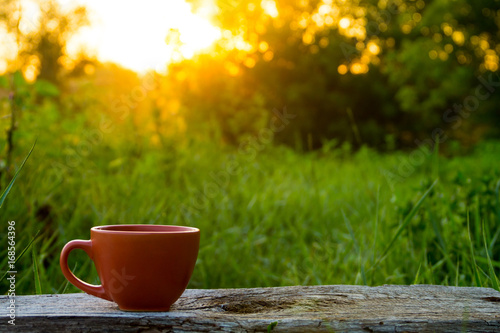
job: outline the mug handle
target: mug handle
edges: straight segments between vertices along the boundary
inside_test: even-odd
[[[81,249],[85,251],[89,257],[93,260],[92,241],[90,240],[72,240],[66,244],[62,250],[60,257],[60,265],[62,272],[68,281],[76,287],[85,292],[91,295],[107,300],[112,301],[110,297],[106,293],[102,285],[93,285],[85,282],[80,279],[74,275],[71,271],[68,266],[68,257],[71,251],[75,249]]]

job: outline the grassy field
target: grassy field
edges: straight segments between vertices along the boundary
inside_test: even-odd
[[[1,210],[1,270],[7,268],[7,221],[16,220],[17,255],[21,253],[39,229],[39,237],[17,262],[17,294],[78,292],[66,282],[59,268],[59,254],[64,244],[73,239],[89,239],[89,228],[96,225],[126,223],[171,224],[195,226],[201,229],[201,243],[198,261],[189,288],[215,288],[329,284],[365,284],[369,285],[425,283],[464,286],[485,286],[498,288],[496,275],[500,270],[500,211],[499,192],[500,184],[500,143],[489,142],[479,145],[471,155],[448,157],[430,155],[412,172],[390,183],[383,172],[396,168],[409,154],[402,152],[379,154],[367,148],[352,153],[347,147],[299,153],[288,148],[262,145],[261,150],[242,150],[194,141],[166,146],[145,145],[140,149],[133,145],[112,146],[107,139],[92,143],[84,150],[69,136],[56,141],[49,135],[42,135],[34,151]],[[82,251],[77,251],[70,257],[70,264],[77,276],[91,283],[99,283],[93,264]],[[17,167],[33,142],[33,136],[20,134],[15,152]],[[228,162],[233,169],[233,175],[227,172]],[[80,155],[67,154],[80,148]],[[4,278],[1,287],[8,287]]]

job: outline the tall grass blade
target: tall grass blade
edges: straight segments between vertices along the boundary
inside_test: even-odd
[[[470,233],[470,225],[469,212],[467,212],[467,229],[468,233],[469,245],[471,256],[473,268],[475,283],[476,287],[482,287],[482,285],[481,281],[479,277],[478,268],[475,258],[475,256]]]
[[[495,260],[491,258],[491,256],[489,261],[488,258],[478,257],[476,257],[476,261],[480,264],[484,264],[488,265],[490,261],[492,265],[495,268],[500,268],[500,262],[496,261]],[[491,250],[490,249],[490,253],[491,255]]]
[[[65,281],[63,283],[55,293],[58,294],[64,294],[66,291],[69,285],[69,282],[66,278]],[[76,262],[71,270],[72,272],[76,272],[78,265]]]
[[[497,229],[497,230],[493,236],[491,241],[489,245],[489,250],[492,252],[496,243],[497,240],[500,235],[500,225]]]
[[[475,209],[474,210],[474,218],[475,240],[475,244],[480,244],[482,231],[480,212],[480,204],[479,197],[477,194],[474,198]]]
[[[371,262],[373,263],[375,260],[375,252],[378,236],[379,215],[380,190],[380,186],[379,184],[377,188],[376,201],[376,213],[375,217],[374,234],[374,238],[372,248],[372,255]]]
[[[363,284],[365,285],[369,284],[367,282],[366,274],[363,263],[362,262],[361,253],[359,245],[355,237],[350,221],[345,214],[344,210],[343,209],[341,210],[343,217],[344,221],[351,237],[353,241],[356,253],[357,253],[359,260],[361,277],[362,277]]]
[[[28,154],[23,161],[21,165],[16,172],[14,176],[8,185],[3,192],[0,197],[0,208],[2,207],[4,202],[12,187],[20,172],[33,151],[36,144],[36,139]]]
[[[500,291],[499,282],[499,281],[496,275],[489,252],[486,239],[485,231],[483,225],[483,237],[484,245],[487,257],[489,270],[490,278],[492,280],[493,288],[498,291]]]
[[[351,238],[353,241],[355,249],[355,250],[359,255],[359,246],[354,234],[351,224],[345,213],[343,209],[341,209],[341,210],[345,224],[351,237]]]
[[[423,203],[425,199],[429,194],[438,181],[437,178],[428,189],[422,196],[415,205],[405,218],[395,234],[389,244],[383,252],[375,264],[372,268],[375,268],[382,260],[390,250],[403,231],[408,225],[419,209]]]
[[[500,181],[499,179],[495,187],[496,203],[497,217],[499,224],[500,222]]]
[[[427,211],[429,212],[429,217],[431,221],[432,227],[442,251],[446,254],[448,254],[447,247],[443,237],[440,231],[440,226],[434,213],[431,208]]]
[[[42,294],[41,285],[38,267],[37,260],[37,258],[35,250],[35,246],[33,246],[31,247],[33,266],[34,277],[35,287],[35,291],[36,295],[40,295]]]
[[[433,176],[436,180],[439,176],[439,140],[436,140],[436,142],[434,146],[433,157],[432,168],[433,166]]]
[[[438,249],[443,255],[447,262],[448,270],[451,272],[456,270],[455,264],[451,261],[450,253],[448,251],[446,243],[440,231],[441,227],[432,209],[428,209],[429,216],[429,220],[430,218],[432,224],[433,230],[435,234],[438,241]]]
[[[360,264],[361,275],[363,283],[364,286],[368,285],[366,274],[363,262],[362,261],[361,256],[359,256]]]
[[[422,264],[420,263],[415,277],[413,283],[414,285],[418,284],[420,277],[420,272]]]

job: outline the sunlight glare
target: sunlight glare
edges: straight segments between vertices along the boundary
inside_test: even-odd
[[[8,68],[8,66],[7,61],[6,61],[2,59],[0,59],[0,75],[1,75],[5,74]]]
[[[183,58],[191,58],[195,53],[208,47],[222,35],[220,29],[213,26],[205,16],[194,14],[191,10],[191,5],[182,0],[163,1],[159,0],[129,1],[114,2],[97,0],[81,0],[77,2],[88,7],[91,17],[92,25],[81,30],[68,46],[69,54],[77,54],[82,48],[86,51],[94,54],[102,61],[110,61],[139,72],[143,72],[152,69],[162,72],[168,62],[179,60]],[[171,29],[177,29],[180,34],[175,43],[166,43],[166,37]],[[71,0],[58,0],[65,3]]]
[[[339,25],[341,28],[346,29],[350,26],[351,22],[349,18],[345,17],[340,20]]]
[[[271,0],[262,0],[261,2],[261,6],[265,13],[274,18],[276,18],[278,15],[279,14],[277,9],[275,1]]]

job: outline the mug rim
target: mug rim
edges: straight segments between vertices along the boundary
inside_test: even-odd
[[[95,226],[91,228],[91,231],[100,233],[115,234],[177,234],[196,233],[200,231],[198,228],[186,226],[170,225],[144,224],[116,224],[112,225],[107,225]],[[119,228],[127,228],[129,227],[135,228],[140,228],[144,227],[144,230],[119,230]],[[156,228],[166,229],[164,230],[153,230]]]

